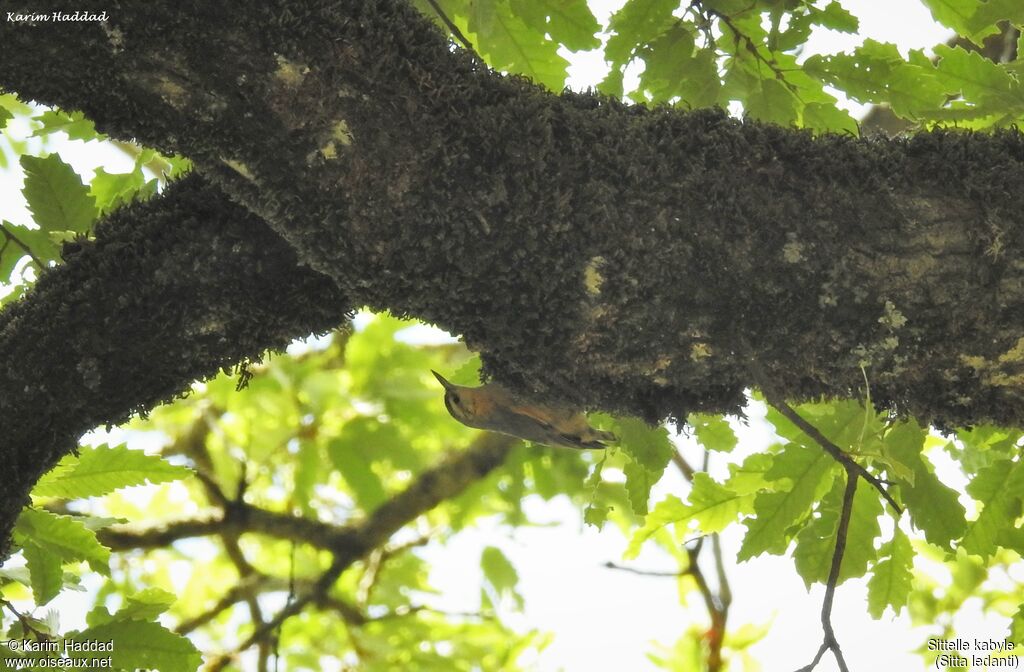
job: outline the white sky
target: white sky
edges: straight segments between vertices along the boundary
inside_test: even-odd
[[[575,509],[565,501],[546,503],[534,498],[526,503],[531,516],[552,522],[551,526],[512,530],[495,525],[464,533],[447,548],[429,547],[423,552],[433,564],[432,579],[448,609],[475,610],[479,604],[479,560],[482,547],[492,544],[503,549],[517,568],[526,602],[526,614],[509,617],[516,625],[554,632],[556,637],[537,662],[540,670],[658,670],[645,656],[655,640],[669,647],[694,619],[706,624],[706,614],[697,599],[690,610],[680,606],[674,579],[642,577],[601,567],[607,561],[620,562],[626,541],[611,525],[602,531],[583,526]],[[821,587],[806,591],[789,558],[763,556],[739,565],[729,561],[727,569],[734,597],[729,626],[769,624],[768,636],[752,650],[766,670],[792,670],[808,663],[820,643]],[[922,630],[911,631],[908,617],[875,621],[867,615],[865,580],[844,583],[837,593],[833,622],[851,670],[923,670],[923,662],[913,651],[926,636]],[[853,47],[866,37],[899,45],[902,50],[936,45],[948,37],[916,0],[842,0],[843,5],[862,20],[858,36],[819,30],[810,39],[808,53],[830,53]],[[52,148],[87,178],[99,164],[114,172],[130,169],[131,163],[122,152],[95,143],[63,142]],[[16,171],[0,171],[0,218],[23,224],[31,222],[20,193],[22,177]],[[1006,619],[982,618],[978,604],[971,604],[957,622],[957,635],[1000,638],[1005,633]],[[598,83],[607,70],[599,56],[574,55],[570,84],[577,89]],[[739,458],[764,447],[771,436],[755,418],[733,457]],[[675,570],[674,562],[665,553],[648,549],[628,565],[647,570]],[[652,497],[652,504],[670,492],[682,497],[688,491],[685,482],[671,469]],[[723,535],[725,558],[735,558],[743,528],[735,526]],[[621,4],[623,0],[590,0],[601,20]],[[825,672],[837,669],[830,655],[816,669]],[[74,618],[65,618],[66,627],[75,627]],[[62,600],[60,609],[71,611],[71,606]],[[700,462],[689,445],[692,461]],[[847,105],[855,114],[863,108]]]

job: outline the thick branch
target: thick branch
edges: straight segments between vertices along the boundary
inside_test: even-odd
[[[1024,139],[1014,131],[994,135],[936,132],[890,141],[822,136],[732,119],[720,111],[646,110],[594,95],[553,95],[520,79],[487,72],[402,0],[267,1],[238,12],[230,4],[157,1],[120,6],[107,22],[0,22],[0,86],[30,98],[86,112],[105,132],[190,156],[203,173],[290,243],[297,256],[278,255],[330,276],[348,302],[421,317],[462,335],[483,356],[486,372],[518,391],[550,400],[660,419],[696,410],[735,411],[752,381],[751,360],[760,363],[785,399],[853,395],[866,365],[877,401],[949,426],[982,422],[1024,423],[1024,385],[1018,373],[1024,317]],[[344,306],[336,290],[305,287],[292,310],[266,335],[261,323],[276,319],[280,302],[257,301],[247,315],[234,312],[227,336],[217,306],[180,307],[204,315],[185,332],[162,337],[169,307],[141,325],[120,313],[92,311],[90,292],[115,299],[153,292],[170,276],[185,285],[196,273],[219,285],[276,291],[247,256],[248,230],[241,235],[241,252],[192,258],[162,257],[176,227],[161,223],[150,241],[114,256],[115,275],[91,270],[58,307],[34,295],[3,324],[12,339],[36,345],[20,365],[0,374],[0,400],[61,416],[71,398],[71,423],[27,423],[11,450],[21,483],[30,483],[68,447],[73,428],[113,421],[186,388],[193,378],[323,325]],[[157,389],[96,399],[77,393],[94,382],[92,347],[120,348],[129,334],[150,357],[130,360]],[[101,333],[53,366],[37,366],[64,344],[37,338],[42,319],[54,315],[54,334]],[[13,515],[26,489],[15,487],[0,520]],[[175,292],[178,302],[202,302],[213,285],[203,293]],[[136,208],[130,216],[140,228],[155,211]],[[208,227],[194,236],[210,245],[222,232]],[[101,0],[82,0],[82,11],[109,10]],[[3,406],[3,417],[29,417]]]
[[[116,423],[185,391],[191,383],[245,358],[259,358],[267,348],[283,348],[298,334],[331,329],[343,320],[348,305],[329,279],[299,266],[290,248],[262,223],[195,175],[171,186],[161,197],[121,210],[97,226],[95,243],[87,243],[62,266],[44,271],[26,299],[8,306],[0,316],[0,464],[4,465],[4,490],[0,498],[0,559],[4,556],[9,525],[27,499],[27,493],[38,477],[75,446],[80,435],[98,425]]]
[[[500,434],[484,434],[467,450],[454,453],[439,464],[422,472],[410,486],[386,502],[364,521],[340,526],[289,514],[270,511],[242,502],[231,502],[227,510],[219,517],[176,521],[151,529],[133,530],[129,527],[115,527],[98,530],[97,536],[101,543],[117,551],[165,547],[179,540],[198,536],[229,535],[256,533],[307,544],[345,557],[350,562],[384,543],[395,531],[441,502],[454,496],[498,466],[504,459],[515,440]]]
[[[648,110],[589,95],[553,95],[518,79],[486,72],[401,0],[355,0],[327,3],[276,1],[257,4],[241,15],[221,5],[151,2],[120,8],[108,23],[0,24],[0,84],[39,100],[85,110],[105,131],[181,152],[294,245],[302,261],[333,278],[354,302],[422,317],[460,334],[483,353],[487,371],[520,391],[581,405],[629,412],[654,420],[695,410],[735,411],[751,378],[747,359],[735,357],[741,339],[756,345],[753,355],[779,383],[785,399],[850,395],[867,364],[878,401],[948,424],[1022,420],[1016,354],[1024,309],[1024,272],[1014,261],[1024,253],[1024,142],[1017,132],[991,136],[936,132],[890,141],[821,136],[729,119],[721,112]],[[105,9],[95,0],[82,9]]]
[[[374,548],[384,543],[394,532],[446,499],[454,497],[502,463],[517,440],[505,435],[487,433],[481,436],[470,449],[452,455],[439,465],[421,473],[408,488],[385,503],[354,529],[353,543],[343,548],[333,548],[334,558],[331,565],[311,587],[297,597],[266,622],[257,627],[237,649],[243,651],[273,632],[288,618],[298,613],[308,604],[323,599],[335,582],[352,563]]]

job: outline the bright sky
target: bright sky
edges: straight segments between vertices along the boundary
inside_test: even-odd
[[[706,614],[697,599],[690,610],[680,606],[674,579],[642,577],[601,567],[608,560],[620,563],[626,540],[610,526],[601,532],[581,524],[578,512],[565,501],[545,503],[538,499],[526,502],[532,517],[552,522],[551,526],[513,530],[495,525],[464,533],[448,548],[429,547],[423,552],[433,564],[432,581],[442,591],[444,606],[453,610],[474,610],[479,606],[479,560],[482,547],[492,544],[503,549],[517,567],[526,604],[525,614],[509,616],[514,625],[557,633],[537,663],[540,670],[658,670],[645,656],[655,641],[670,647],[691,622],[706,622]],[[727,568],[734,597],[729,626],[752,624],[768,626],[768,635],[752,650],[766,670],[792,670],[808,663],[821,642],[820,614],[822,589],[807,592],[790,559],[764,555],[740,565],[730,562]],[[920,629],[911,633],[908,616],[873,621],[866,613],[866,582],[848,581],[838,591],[832,620],[851,669],[921,670],[921,659],[912,653],[926,635]],[[843,0],[843,5],[861,19],[861,34],[854,36],[818,30],[811,38],[808,53],[829,53],[852,47],[865,37],[898,44],[902,50],[933,46],[948,37],[916,0]],[[55,148],[81,174],[89,177],[99,164],[116,173],[131,168],[123,153],[94,143],[66,142]],[[0,217],[19,224],[30,222],[20,191],[22,176],[10,170],[0,171]],[[979,605],[971,604],[956,624],[958,636],[1001,637],[1005,631],[1005,619],[981,618]],[[736,425],[742,441],[732,458],[738,459],[765,447],[771,438],[754,406],[749,427]],[[599,56],[583,54],[572,57],[571,84],[576,89],[597,83],[607,71]],[[674,562],[664,553],[648,550],[629,565],[646,570],[675,570]],[[672,469],[651,498],[654,503],[670,492],[683,497],[688,486]],[[743,528],[732,528],[723,537],[725,558],[735,558]],[[621,4],[623,0],[590,0],[601,20]],[[829,656],[816,669],[826,672],[837,669]],[[683,443],[693,462],[700,463],[693,446]],[[861,108],[851,104],[847,108],[859,113]],[[718,462],[712,471],[725,468]]]

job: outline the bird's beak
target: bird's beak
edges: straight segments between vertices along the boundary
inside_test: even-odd
[[[437,372],[433,370],[430,370],[433,374],[446,390],[450,389],[454,386]]]

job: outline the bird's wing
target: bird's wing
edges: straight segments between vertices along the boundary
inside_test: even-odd
[[[559,444],[567,447],[597,449],[606,448],[601,440],[614,440],[614,434],[591,429],[582,415],[568,410],[532,407],[517,404],[508,408],[512,412],[531,419],[539,425],[552,437],[557,437]],[[586,434],[598,435],[600,439],[594,438],[583,439]]]

